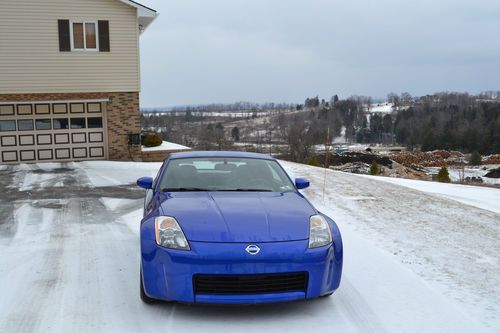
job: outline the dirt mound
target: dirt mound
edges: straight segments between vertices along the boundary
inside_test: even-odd
[[[403,165],[408,166],[434,167],[438,167],[454,165],[459,165],[465,162],[465,156],[460,152],[456,151],[436,150],[437,151],[425,152],[401,152],[389,155],[391,159]]]
[[[391,167],[381,166],[380,175],[390,177],[413,179],[426,180],[430,180],[431,178],[427,173],[421,170],[415,169],[401,165],[393,161]],[[354,162],[350,163],[346,163],[341,165],[331,166],[330,169],[346,172],[358,174],[369,174],[371,164],[360,162]]]
[[[334,170],[346,172],[358,174],[369,174],[370,164],[362,163],[364,162],[355,162],[351,163],[348,163],[340,165],[332,166],[329,168]]]
[[[345,153],[339,154],[334,154],[329,157],[330,165],[335,166],[343,165],[349,163],[362,163],[366,164],[371,165],[374,161],[380,165],[385,166],[390,168],[392,167],[392,163],[391,159],[387,157],[374,154],[367,153],[353,152],[349,152]]]
[[[486,156],[483,158],[482,164],[500,164],[500,154],[496,154],[492,155]]]
[[[407,167],[394,161],[391,169],[387,168],[382,168],[381,175],[391,177],[411,179],[425,180],[429,180],[432,178],[425,171],[420,168]]]
[[[499,168],[491,170],[483,177],[492,178],[500,178],[500,166]]]

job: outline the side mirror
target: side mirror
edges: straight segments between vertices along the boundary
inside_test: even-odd
[[[309,187],[310,186],[310,182],[308,180],[301,178],[296,178],[295,181],[296,188],[300,190],[300,189],[304,189]]]
[[[151,189],[153,184],[153,178],[149,177],[143,177],[137,180],[137,186],[138,186],[145,189]]]

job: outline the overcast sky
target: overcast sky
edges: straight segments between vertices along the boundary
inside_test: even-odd
[[[266,102],[302,102],[308,95],[328,99],[335,93],[343,98],[354,94],[385,98],[387,93],[409,91],[413,96],[442,91],[468,91],[474,93],[486,90],[500,90],[500,1],[496,0],[223,0],[138,0],[159,11],[160,15],[141,37],[141,60],[142,84],[141,105],[145,107],[243,101]]]

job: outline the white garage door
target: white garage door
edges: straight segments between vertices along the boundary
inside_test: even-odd
[[[0,104],[0,163],[26,163],[44,161],[71,161],[101,159],[107,159],[105,101],[100,100],[86,101],[66,101],[15,103],[10,104],[4,103]]]

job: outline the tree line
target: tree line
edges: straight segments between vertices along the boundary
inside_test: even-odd
[[[258,105],[258,110],[280,111],[234,119],[234,118],[195,116],[188,113],[182,116],[173,116],[151,113],[143,115],[143,128],[155,128],[162,133],[163,139],[182,144],[198,149],[235,149],[234,144],[238,143],[241,147],[247,143],[253,145],[257,151],[278,153],[282,156],[294,161],[306,162],[317,154],[316,146],[331,142],[343,133],[343,143],[379,143],[405,145],[410,149],[432,150],[437,149],[459,150],[465,152],[479,151],[484,154],[500,153],[500,93],[488,92],[476,96],[460,93],[441,93],[419,97],[413,97],[408,93],[397,94],[393,93],[388,94],[386,102],[391,104],[393,111],[387,113],[375,112],[371,109],[374,104],[371,97],[363,96],[352,96],[342,100],[337,94],[327,100],[317,97],[308,97],[303,104]],[[233,110],[241,110],[242,105],[236,104]],[[217,111],[212,105],[204,110]],[[227,104],[222,110],[232,110]]]
[[[490,100],[466,94],[442,93],[423,97],[406,110],[399,111],[396,116],[394,126],[394,132],[396,141],[411,148],[420,147],[424,152],[437,149],[456,150],[467,152],[479,151],[483,154],[500,153],[500,100]]]

